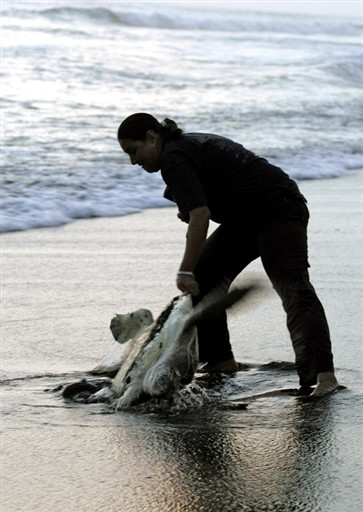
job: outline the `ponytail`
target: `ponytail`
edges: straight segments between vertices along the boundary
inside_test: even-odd
[[[183,136],[183,129],[179,128],[176,122],[168,118],[165,118],[161,123],[161,128],[162,126],[161,132],[160,132],[165,142],[172,140],[176,140],[182,138]]]

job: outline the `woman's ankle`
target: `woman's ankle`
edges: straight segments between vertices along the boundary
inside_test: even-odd
[[[322,372],[317,374],[317,384],[324,383],[330,383],[338,385],[338,382],[335,375],[333,371],[330,371],[326,372]]]

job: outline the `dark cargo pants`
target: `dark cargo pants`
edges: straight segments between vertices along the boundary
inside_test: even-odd
[[[317,372],[334,371],[329,330],[324,310],[309,279],[307,251],[307,227],[309,215],[304,198],[299,196],[288,196],[279,198],[269,210],[262,215],[252,215],[246,220],[220,225],[207,240],[205,249],[195,269],[195,275],[202,293],[193,301],[198,303],[204,295],[225,278],[231,282],[250,262],[260,257],[265,270],[274,288],[279,295],[287,315],[287,325],[291,338],[296,359],[296,365],[301,387],[315,384]],[[211,319],[197,323],[198,331],[200,360],[212,363],[227,360],[233,357],[229,336],[226,313],[222,312]]]

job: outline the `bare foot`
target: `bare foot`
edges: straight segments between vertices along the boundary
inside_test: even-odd
[[[212,364],[207,363],[199,370],[202,372],[209,372],[214,373],[212,372],[221,373],[233,373],[237,372],[239,367],[237,362],[233,359],[229,359],[229,360],[217,362]]]
[[[332,393],[337,389],[339,385],[337,380],[333,372],[322,372],[317,375],[317,385],[313,391],[310,396],[315,397],[321,397],[326,396]]]

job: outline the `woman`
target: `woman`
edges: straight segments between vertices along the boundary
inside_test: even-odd
[[[269,278],[280,297],[287,316],[287,323],[295,353],[302,394],[321,396],[334,392],[338,385],[334,372],[329,330],[323,308],[309,280],[306,231],[309,215],[304,198],[295,183],[286,173],[237,143],[218,135],[196,133],[184,134],[174,121],[166,119],[161,123],[148,113],[137,113],[126,118],[119,127],[118,140],[123,151],[128,154],[133,165],[137,164],[150,173],[160,171],[166,184],[165,197],[177,203],[180,219],[188,224],[185,250],[177,276],[177,287],[183,292],[193,294],[195,304],[226,277],[230,282],[252,261],[259,257]],[[232,373],[238,369],[230,344],[226,313],[222,312],[212,321],[198,323],[200,361],[206,361],[205,370]],[[220,225],[207,239],[210,219]]]

